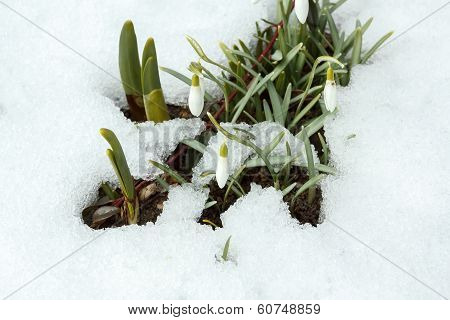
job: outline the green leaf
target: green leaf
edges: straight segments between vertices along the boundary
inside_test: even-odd
[[[310,189],[311,188],[315,188],[316,184],[326,176],[325,174],[319,174],[310,179],[304,184],[299,188],[292,199],[293,200],[295,200],[299,195],[305,191]]]
[[[323,137],[320,132],[318,132],[318,136],[322,147],[323,155],[323,163],[326,165],[328,162],[328,147],[326,143],[324,138]]]
[[[337,173],[336,169],[326,165],[322,164],[316,164],[315,166],[316,170],[329,174],[335,175]]]
[[[154,121],[155,123],[159,123],[170,119],[167,106],[164,99],[163,93],[161,89],[155,89],[148,94],[144,96],[144,102],[147,119],[150,121]]]
[[[357,29],[355,29],[349,36],[345,41],[343,47],[342,51],[344,54],[345,55],[352,46],[354,43],[355,38]],[[363,35],[367,29],[368,29],[371,24],[373,20],[373,18],[370,18],[361,28],[361,34]]]
[[[314,99],[309,102],[295,117],[291,122],[288,127],[288,129],[291,129],[296,126],[299,121],[307,114],[318,101],[320,98],[321,94],[319,94],[315,96]]]
[[[110,144],[112,150],[108,149],[107,154],[115,170],[120,182],[122,190],[124,194],[128,200],[133,201],[135,196],[134,181],[129,169],[126,158],[120,143],[113,131],[104,128],[100,129],[100,133],[105,140]]]
[[[230,244],[231,238],[231,236],[229,236],[225,244],[222,255],[222,258],[224,261],[228,261],[228,256]]]
[[[376,51],[378,48],[382,46],[384,42],[392,36],[393,32],[394,31],[391,31],[378,40],[373,46],[372,48],[367,51],[361,61],[362,64],[366,63],[370,58]]]
[[[326,15],[328,22],[329,28],[330,26],[330,31],[332,39],[333,44],[335,47],[338,43],[340,38],[339,35],[335,22],[332,16],[328,10],[325,10]]]
[[[199,151],[200,153],[204,153],[204,151],[206,148],[206,146],[200,142],[194,139],[185,139],[181,141],[184,144],[194,149],[195,150]]]
[[[248,90],[246,94],[237,104],[235,108],[235,112],[231,121],[231,123],[236,123],[240,115],[244,109],[247,103],[256,91],[255,89],[260,79],[260,75],[259,75],[255,78],[251,80],[253,81],[250,82]]]
[[[239,182],[238,183],[238,178],[246,167],[244,166],[246,165],[242,165],[232,176],[232,180],[231,178],[230,181],[227,181],[227,189],[224,196],[224,203],[226,203],[226,201],[231,190],[232,190],[240,197],[246,194]],[[238,186],[239,190],[237,190],[234,186],[235,183]]]
[[[281,132],[277,134],[274,138],[262,151],[263,155],[267,157],[278,145],[281,141],[285,135],[285,131],[281,131]]]
[[[296,182],[292,183],[292,184],[288,186],[284,189],[282,191],[283,196],[285,196],[291,192],[297,185],[297,183]]]
[[[361,58],[362,38],[362,34],[361,29],[359,26],[356,30],[354,44],[352,52],[352,54],[349,67],[350,67],[350,69],[361,62]]]
[[[266,121],[274,122],[272,121],[274,121],[270,107],[266,100],[263,100],[263,105]]]
[[[159,72],[156,57],[151,57],[146,60],[145,67],[143,68],[142,77],[142,82],[143,94],[146,95],[156,89],[161,89],[161,85],[159,76]]]
[[[310,137],[322,128],[327,118],[330,114],[334,114],[337,110],[337,109],[333,111],[333,113],[328,112],[324,113],[318,117],[317,117],[312,121],[295,136],[297,137],[301,137],[301,134],[305,131],[307,132],[307,136]]]
[[[303,133],[301,137],[304,143],[307,161],[308,175],[310,179],[315,177],[317,174],[314,163],[313,155],[311,146],[308,135],[307,135],[306,131],[303,131]],[[314,200],[316,193],[315,184],[308,189],[308,198],[307,200],[308,204],[312,204]]]
[[[114,200],[118,198],[119,198],[119,194],[114,190],[111,187],[108,183],[103,183],[102,182],[101,187],[105,194],[110,200]]]
[[[168,192],[170,187],[170,185],[164,180],[158,176],[156,177],[155,178],[155,179],[163,188],[166,192]]]
[[[275,122],[279,123],[280,125],[284,126],[284,118],[285,120],[284,114],[282,108],[282,103],[279,95],[278,94],[272,81],[267,82],[267,87],[269,94],[271,103]]]
[[[187,183],[186,182],[186,180],[174,170],[167,166],[168,165],[158,163],[158,162],[152,160],[148,160],[151,164],[164,172],[169,175],[176,181],[181,184]]]
[[[290,82],[286,90],[284,98],[282,104],[282,116],[283,126],[285,126],[285,124],[288,112],[289,107],[291,100],[292,89],[292,85]]]
[[[156,50],[155,43],[154,39],[150,37],[151,38],[148,38],[144,47],[142,58],[142,63],[144,67],[149,58],[154,58],[156,65],[158,65],[157,60],[157,55]]]
[[[124,23],[121,33],[119,43],[119,66],[122,83],[124,90],[127,95],[133,95],[138,96],[142,95],[141,80],[141,67],[140,63],[136,36],[133,23],[129,20]]]

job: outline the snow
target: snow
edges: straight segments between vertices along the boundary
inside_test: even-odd
[[[203,128],[200,122],[175,120],[169,124],[136,126],[124,118],[115,105],[121,93],[121,84],[1,4],[0,19],[5,22],[1,32],[0,136],[3,142],[0,157],[1,200],[0,245],[2,249],[0,271],[0,296],[15,299],[50,299],[103,298],[156,299],[323,298],[436,299],[450,296],[450,214],[449,151],[449,68],[446,57],[449,34],[449,5],[386,46],[366,65],[354,69],[350,86],[339,92],[340,109],[335,119],[326,124],[326,135],[331,147],[331,158],[339,173],[323,181],[323,223],[317,228],[299,225],[292,219],[279,191],[256,186],[223,215],[224,228],[216,231],[195,222],[206,200],[206,193],[191,184],[172,188],[162,215],[155,224],[94,231],[82,223],[79,212],[93,200],[101,179],[113,179],[113,173],[104,153],[107,145],[97,132],[102,126],[114,130],[122,143],[133,173],[140,176],[139,133],[146,133],[144,158],[164,159],[180,138],[195,136]],[[219,40],[249,39],[254,21],[266,14],[263,4],[239,0],[229,1],[225,7],[220,1],[177,1],[155,8],[157,1],[114,2],[66,1],[61,2],[5,1],[8,5],[44,28],[116,77],[117,40],[122,22],[128,17],[134,20],[140,43],[151,33],[156,39],[161,64],[182,71],[195,56],[184,43],[183,34],[188,33],[197,38],[211,56],[219,56],[216,45]],[[366,34],[369,44],[391,28],[399,35],[427,15],[443,5],[445,1],[349,1],[339,11],[344,28],[351,28],[355,17],[376,17],[370,31]],[[162,76],[165,93],[170,101],[186,101],[189,88]],[[222,263],[216,259],[231,234],[230,262]],[[174,139],[163,145],[161,138],[170,133]],[[155,10],[155,19],[147,18]],[[182,26],[172,22],[182,20]]]
[[[307,166],[306,156],[304,143],[293,135],[285,128],[278,123],[270,122],[263,122],[251,126],[244,123],[235,124],[229,123],[221,123],[221,126],[230,133],[237,136],[242,139],[250,141],[263,150],[282,132],[284,132],[284,136],[272,151],[269,157],[280,156],[287,156],[286,147],[287,142],[291,149],[291,154],[298,157],[294,162],[295,165]],[[197,165],[193,168],[193,182],[198,185],[203,185],[208,183],[213,177],[213,175],[201,175],[208,171],[214,171],[216,167],[218,158],[218,151],[223,142],[226,142],[228,149],[228,166],[229,174],[236,172],[239,168],[247,159],[258,156],[253,149],[233,140],[228,139],[220,132],[210,139],[202,157]],[[313,146],[311,146],[313,150],[313,156],[315,164],[319,162],[318,158]]]

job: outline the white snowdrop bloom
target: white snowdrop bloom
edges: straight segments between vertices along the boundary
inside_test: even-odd
[[[222,189],[225,186],[228,179],[228,148],[226,144],[226,142],[224,142],[221,146],[219,150],[219,154],[217,163],[216,172],[216,178],[218,186]]]
[[[198,117],[201,113],[203,111],[204,103],[204,92],[201,87],[200,84],[200,79],[198,75],[194,74],[192,78],[192,82],[189,96],[188,103],[190,111],[194,116]]]
[[[307,0],[296,0],[294,10],[297,17],[301,24],[303,24],[305,23],[308,16],[309,10],[309,1]]]
[[[325,106],[328,111],[333,112],[335,109],[337,105],[337,89],[336,84],[334,78],[334,74],[333,70],[330,66],[327,71],[327,78],[325,86],[323,93],[323,95]]]
[[[205,93],[205,91],[204,76],[202,74],[198,75],[199,77],[199,84],[202,91],[203,97]]]

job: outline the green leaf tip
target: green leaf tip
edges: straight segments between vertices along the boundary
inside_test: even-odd
[[[119,42],[119,67],[122,83],[124,90],[127,95],[140,95],[142,89],[141,86],[141,67],[140,63],[136,36],[133,24],[131,20],[127,20],[124,24],[121,31]]]

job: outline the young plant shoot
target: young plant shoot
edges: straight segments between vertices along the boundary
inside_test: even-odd
[[[102,128],[100,129],[100,133],[105,140],[111,145],[111,149],[107,149],[106,153],[117,176],[124,199],[124,204],[121,210],[121,216],[125,223],[130,224],[137,224],[139,217],[139,201],[135,191],[134,180],[130,172],[125,155],[120,143],[115,134],[111,130]]]
[[[132,119],[138,121],[143,121],[147,120],[157,122],[162,122],[170,119],[167,106],[164,97],[160,81],[155,43],[153,38],[149,38],[145,44],[142,56],[142,66],[139,58],[137,41],[133,23],[129,20],[124,23],[120,37],[119,46],[119,66],[122,82],[129,106]]]

